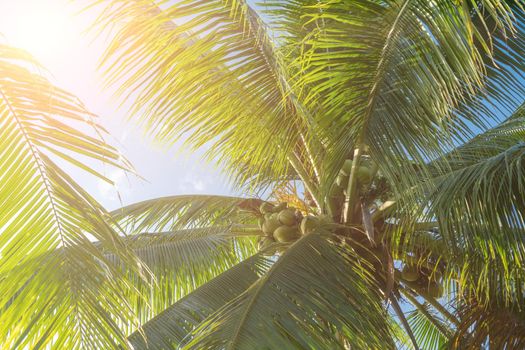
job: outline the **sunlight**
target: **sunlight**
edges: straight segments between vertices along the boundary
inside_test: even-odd
[[[70,12],[71,8],[67,6],[67,2],[34,0],[19,1],[12,2],[8,5],[10,14],[9,18],[3,18],[2,21],[9,21],[13,19],[9,27],[9,31],[6,35],[8,42],[12,45],[25,49],[40,59],[46,61],[57,59],[64,53],[66,46],[70,44],[72,40],[75,28],[72,16]]]

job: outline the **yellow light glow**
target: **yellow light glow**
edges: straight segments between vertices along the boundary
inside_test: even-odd
[[[70,9],[65,2],[36,0],[21,0],[13,1],[12,5],[17,7],[12,13],[13,18],[7,34],[8,42],[12,45],[27,50],[38,58],[45,60],[49,60],[58,57],[62,54],[72,38],[73,21]]]

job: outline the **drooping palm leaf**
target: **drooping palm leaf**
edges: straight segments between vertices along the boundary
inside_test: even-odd
[[[287,28],[291,27],[292,37],[288,45],[296,46],[295,40],[301,38],[301,54],[295,61],[297,90],[305,92],[304,100],[315,104],[322,100],[325,113],[319,121],[330,140],[331,154],[325,165],[332,174],[338,171],[343,160],[349,157],[353,148],[358,148],[359,155],[368,146],[373,159],[395,188],[402,189],[417,183],[419,178],[408,162],[415,160],[423,166],[426,160],[437,157],[455,142],[474,134],[473,125],[484,125],[484,116],[466,113],[461,114],[455,109],[470,95],[476,95],[482,87],[484,75],[482,53],[474,47],[472,19],[455,1],[430,2],[426,1],[407,0],[405,1],[306,2],[287,1],[270,3],[270,14],[274,13],[285,36]],[[498,0],[482,2],[500,25],[511,25],[509,7]]]
[[[423,306],[423,312],[417,308],[410,312],[407,318],[410,325],[417,339],[421,349],[436,350],[442,349],[447,343],[452,336],[452,332],[444,320],[440,319],[425,303]]]
[[[257,186],[255,182],[278,178],[289,173],[289,156],[299,157],[297,146],[309,140],[309,128],[298,101],[290,97],[284,68],[263,23],[245,1],[181,1],[167,2],[104,0],[96,2],[107,5],[99,23],[102,27],[115,24],[117,28],[103,61],[109,84],[120,83],[119,94],[133,101],[133,113],[157,139],[169,143],[182,138],[192,147],[210,146],[209,158],[222,164],[233,177],[235,184]]]
[[[181,298],[238,263],[257,252],[256,239],[249,237],[238,237],[232,232],[230,227],[210,227],[187,229],[169,232],[147,233],[127,237],[124,241],[150,270],[155,279],[149,283],[142,281],[133,271],[129,271],[129,283],[142,293],[138,295],[131,293],[128,299],[142,324],[147,321]],[[146,304],[141,295],[149,295]],[[134,325],[128,329],[136,329]]]
[[[186,342],[185,349],[219,348],[232,349],[287,348],[291,346],[314,349],[329,348],[343,348],[343,344],[332,331],[331,326],[338,330],[352,347],[370,347],[392,348],[388,326],[381,302],[378,286],[371,275],[368,267],[360,265],[354,254],[339,247],[317,234],[309,234],[293,244],[265,274],[247,290],[205,320]]]
[[[525,204],[522,194],[525,185],[523,181],[523,144],[525,136],[523,129],[523,106],[504,123],[480,135],[450,154],[445,161],[452,167],[451,172],[435,179],[435,189],[428,197],[428,215],[437,217],[440,224],[440,232],[450,253],[456,256],[456,268],[461,270],[462,281],[476,290],[479,298],[488,301],[494,298],[501,300],[513,300],[520,303],[524,300],[520,287],[525,279],[523,268],[525,261],[525,244],[523,211]]]
[[[176,348],[188,334],[196,328],[204,319],[250,287],[269,267],[272,261],[261,256],[257,255],[244,261],[228,270],[170,306],[164,311],[143,326],[141,332],[136,332],[129,337],[130,341],[135,349],[169,349]]]
[[[450,343],[453,349],[472,348],[480,348],[488,346],[495,349],[519,349],[525,347],[525,340],[523,336],[525,329],[525,315],[523,311],[523,304],[516,304],[511,308],[502,308],[496,303],[489,305],[485,303],[482,305],[473,300],[469,300],[468,303],[464,303],[459,311],[463,321],[461,327],[458,328],[454,338]]]
[[[148,200],[126,206],[115,210],[111,213],[114,219],[130,234],[154,231],[174,230],[183,228],[208,226],[213,225],[224,225],[254,221],[253,211],[258,211],[258,207],[263,201],[259,199],[211,195],[179,195]]]
[[[74,96],[54,86],[38,72],[40,68],[28,53],[4,45],[0,45],[0,297],[0,346],[4,348],[33,348],[49,346],[76,349],[113,348],[127,343],[119,324],[137,322],[122,290],[129,288],[118,271],[91,242],[93,236],[103,247],[123,261],[140,277],[138,262],[110,225],[110,217],[100,205],[86,193],[51,160],[50,156],[59,157],[95,174],[96,171],[72,157],[84,156],[115,165],[120,156],[111,146],[71,126],[80,124],[84,127],[96,128],[91,115]]]

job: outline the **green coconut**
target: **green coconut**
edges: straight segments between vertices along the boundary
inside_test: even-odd
[[[437,282],[433,281],[432,281],[428,284],[428,288],[426,289],[426,293],[430,296],[434,298],[440,298],[443,294],[443,288],[441,284]]]
[[[372,178],[372,174],[371,170],[367,167],[363,166],[360,166],[357,171],[357,181],[361,184],[368,184],[371,182]]]
[[[292,242],[296,240],[300,237],[300,234],[297,226],[290,226],[282,225],[275,230],[273,236],[276,241],[285,243],[288,242]]]
[[[420,275],[418,270],[417,267],[409,265],[406,265],[403,269],[401,274],[402,278],[408,281],[413,282],[417,281]]]
[[[353,162],[351,159],[346,159],[344,163],[342,168],[341,171],[343,174],[348,176],[350,174]]]
[[[278,218],[279,222],[284,225],[291,226],[295,225],[297,222],[296,223],[296,218],[295,211],[292,209],[284,209],[279,213]]]
[[[319,219],[317,217],[308,215],[310,216],[308,216],[304,217],[301,222],[300,228],[303,235],[310,233],[318,227],[320,223]]]
[[[271,203],[267,202],[263,202],[260,206],[259,208],[261,213],[263,214],[270,213],[273,211],[274,207]]]
[[[264,222],[263,225],[262,229],[263,231],[266,235],[271,236],[278,227],[282,225],[281,224],[278,219],[272,216],[272,217]]]

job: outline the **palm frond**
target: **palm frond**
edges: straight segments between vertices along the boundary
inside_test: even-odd
[[[427,304],[423,304],[424,312],[418,309],[417,308],[410,312],[407,318],[410,325],[422,349],[435,350],[442,350],[452,336],[452,331],[448,326],[445,321],[439,318]],[[446,333],[442,332],[446,329]]]
[[[524,189],[523,176],[523,165],[524,143],[523,114],[525,110],[521,107],[504,123],[480,135],[451,153],[443,160],[450,164],[452,171],[435,179],[435,189],[428,195],[428,215],[438,218],[440,233],[449,253],[456,258],[449,261],[456,264],[457,273],[461,272],[461,281],[475,289],[479,298],[487,301],[491,299],[524,301],[520,289],[525,277],[523,270],[525,254],[525,244],[523,232],[525,225],[523,214],[525,203],[522,194]]]
[[[92,121],[93,117],[74,96],[54,86],[38,72],[38,66],[28,53],[0,44],[0,201],[0,300],[0,343],[3,348],[33,348],[49,346],[86,349],[111,348],[128,344],[125,335],[119,328],[120,323],[137,323],[123,291],[129,288],[120,272],[90,241],[94,236],[106,250],[123,260],[141,279],[138,261],[109,224],[110,218],[106,211],[53,162],[52,157],[68,161],[92,173],[98,173],[80,160],[82,156],[122,166],[118,153],[103,141],[90,136],[70,125],[97,126]]]
[[[127,270],[127,265],[122,266],[128,273],[128,282],[141,293],[129,293],[128,300],[142,324],[163,311],[178,300],[192,292],[199,287],[257,252],[256,239],[249,237],[237,237],[230,232],[230,227],[209,227],[188,229],[169,232],[147,233],[127,237],[124,241],[150,270],[154,278],[150,283],[144,282],[132,271]],[[132,331],[136,330],[136,325],[130,325],[126,328]],[[142,295],[148,295],[147,302],[143,300]]]
[[[259,199],[212,195],[179,195],[148,200],[126,206],[115,210],[111,213],[113,217],[128,233],[133,234],[151,231],[167,231],[185,228],[206,227],[213,225],[230,225],[234,223],[253,222],[255,217],[254,212],[258,212],[258,208],[263,201]]]
[[[283,41],[297,47],[297,39],[301,42],[301,49],[290,48],[290,52],[300,52],[291,68],[295,72],[294,91],[303,91],[301,98],[312,109],[322,100],[324,114],[317,122],[323,126],[331,153],[325,162],[327,178],[333,177],[355,147],[360,155],[366,148],[380,169],[399,190],[409,188],[419,181],[419,176],[412,168],[411,162],[415,161],[423,167],[427,160],[438,157],[460,140],[465,140],[474,135],[474,127],[487,125],[486,118],[475,113],[458,113],[458,107],[466,100],[470,101],[472,110],[476,107],[469,96],[475,96],[482,90],[485,77],[483,56],[487,51],[474,45],[474,36],[481,42],[480,33],[473,24],[471,15],[455,1],[432,2],[413,0],[387,2],[369,1],[347,2],[287,1],[270,3],[268,13],[276,18],[284,37],[291,26],[291,39]],[[512,27],[512,11],[504,1],[483,1],[483,7],[501,30]],[[503,88],[495,83],[491,88],[503,96]]]
[[[464,303],[459,311],[463,322],[461,327],[457,330],[454,340],[450,342],[451,349],[476,348],[480,348],[488,346],[495,349],[519,349],[525,347],[525,315],[523,311],[523,304],[515,304],[513,308],[506,307],[496,304],[489,305],[477,303],[475,300],[469,300],[468,303]]]
[[[317,234],[312,234],[303,237],[291,246],[269,270],[269,271],[248,289],[205,320],[186,342],[183,348],[188,349],[217,348],[234,349],[277,348],[289,348],[291,345],[307,349],[334,348],[345,347],[332,329],[336,329],[352,347],[360,348],[365,347],[394,348],[384,311],[382,307],[379,287],[371,275],[367,267],[360,264],[353,253],[340,248]]]
[[[261,256],[256,255],[231,268],[205,284],[167,308],[161,313],[142,326],[140,330],[132,334],[129,339],[135,349],[175,349],[188,334],[192,331],[207,317],[231,300],[239,295],[251,286],[263,273],[267,271],[272,261]]]
[[[256,13],[245,1],[180,1],[164,2],[112,0],[96,2],[107,5],[98,23],[100,29],[117,27],[102,62],[107,74],[109,84],[121,84],[117,93],[133,103],[132,114],[137,116],[146,129],[159,140],[170,144],[181,138],[193,148],[209,146],[208,158],[221,163],[232,176],[235,184],[257,186],[256,182],[279,178],[290,173],[289,157],[303,141],[309,139],[309,129],[297,100],[290,97],[286,71],[277,49],[273,47],[265,26]]]

